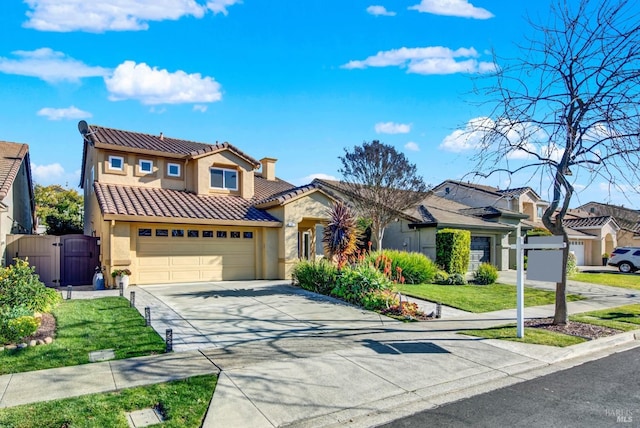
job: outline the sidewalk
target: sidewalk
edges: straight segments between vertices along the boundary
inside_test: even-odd
[[[443,319],[416,323],[401,323],[382,316],[377,324],[371,314],[347,305],[334,308],[334,316],[343,320],[367,318],[360,328],[339,321],[334,328],[321,328],[309,335],[285,335],[263,340],[252,340],[229,346],[218,346],[208,340],[195,324],[184,319],[173,309],[145,289],[130,287],[124,294],[136,291],[136,306],[142,314],[146,305],[152,308],[152,326],[163,336],[166,328],[174,329],[174,353],[0,376],[0,408],[41,401],[101,392],[219,372],[219,379],[203,427],[267,427],[372,426],[439,405],[550,373],[640,345],[640,334],[636,331],[562,348],[474,338],[455,333],[463,329],[489,327],[514,322],[516,309],[480,314],[472,314],[443,308]],[[570,282],[568,291],[590,293],[591,300],[568,303],[569,312],[574,313],[640,302],[640,295],[625,289]],[[73,289],[72,299],[119,294],[117,290],[94,291]],[[525,308],[525,317],[545,317],[553,314],[553,305]],[[295,309],[300,312],[328,303],[307,303]],[[550,284],[526,282],[528,286],[548,288]],[[433,303],[419,302],[427,310],[433,310]],[[508,271],[500,281],[508,283],[510,279]]]

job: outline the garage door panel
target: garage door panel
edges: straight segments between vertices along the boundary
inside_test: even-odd
[[[158,237],[139,237],[137,243],[138,269],[138,280],[140,284],[205,281],[238,280],[255,279],[255,239],[239,239],[193,238],[177,239],[162,237]]]

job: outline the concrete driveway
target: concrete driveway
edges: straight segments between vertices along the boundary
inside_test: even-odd
[[[130,287],[136,294],[136,304],[137,308],[152,307],[153,326],[162,336],[167,328],[173,329],[174,351],[195,350],[223,350],[222,356],[231,355],[237,347],[258,349],[265,348],[281,353],[288,353],[323,351],[353,334],[380,332],[394,326],[403,326],[401,322],[345,304],[335,299],[310,293],[281,281],[222,282]],[[301,338],[320,343],[299,345]]]

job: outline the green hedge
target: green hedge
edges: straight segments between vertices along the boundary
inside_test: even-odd
[[[300,260],[293,269],[292,278],[294,283],[307,290],[322,294],[329,295],[336,283],[338,272],[337,266],[324,259],[317,261]]]
[[[462,275],[466,274],[469,265],[470,257],[470,248],[471,236],[470,231],[454,229],[442,229],[436,233],[436,264],[450,274],[458,273]]]
[[[389,267],[389,277],[399,282],[402,282],[398,276],[400,274],[404,279],[404,283],[409,284],[413,284],[432,283],[438,270],[436,264],[424,254],[416,252],[409,252],[397,250],[383,250],[371,252],[366,258],[366,262],[378,268],[379,271],[384,273],[386,267],[383,259],[388,259],[391,263]]]

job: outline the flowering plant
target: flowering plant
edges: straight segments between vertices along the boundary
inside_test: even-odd
[[[131,275],[131,271],[127,268],[123,268],[125,269],[114,269],[111,274],[112,277],[114,278],[118,276],[129,275]]]

